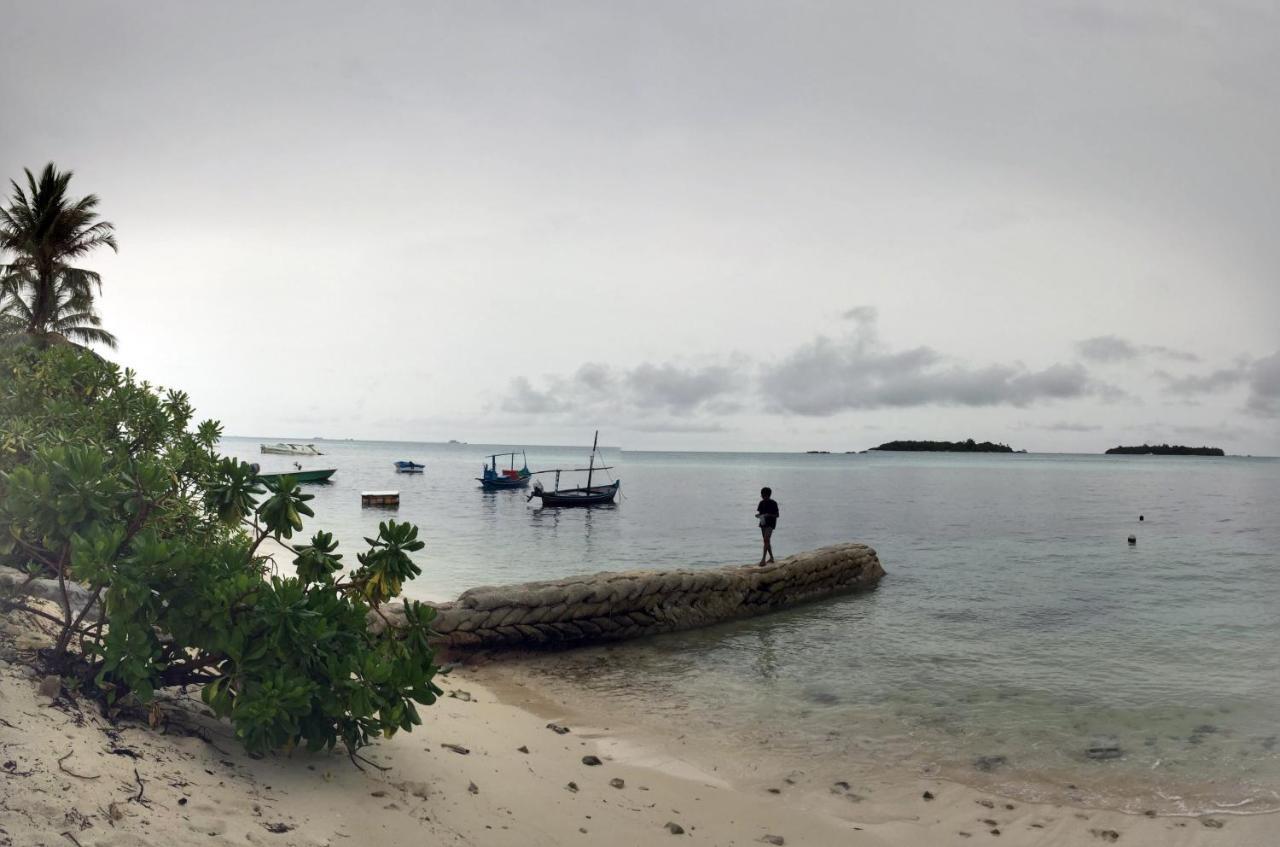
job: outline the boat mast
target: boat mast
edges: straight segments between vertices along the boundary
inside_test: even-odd
[[[591,487],[592,476],[594,463],[594,457],[596,453],[598,442],[598,430],[596,430],[593,440],[593,446],[589,462],[587,485],[586,487],[589,493]]]

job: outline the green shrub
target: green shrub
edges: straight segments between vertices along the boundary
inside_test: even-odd
[[[221,427],[211,420],[192,426],[193,410],[185,393],[161,391],[87,351],[65,345],[42,349],[23,345],[0,348],[0,562],[40,576],[76,581],[101,600],[105,621],[72,604],[64,590],[61,612],[55,616],[11,598],[6,604],[54,619],[61,635],[45,658],[56,671],[74,675],[109,704],[132,700],[147,706],[161,687],[198,685],[213,712],[230,720],[247,750],[258,751],[302,745],[314,750],[342,743],[351,754],[375,738],[421,723],[416,704],[431,704],[441,692],[432,680],[437,670],[428,641],[434,608],[407,601],[403,625],[370,631],[367,620],[421,571],[410,558],[424,547],[413,525],[388,520],[346,573],[331,534],[317,531],[308,543],[294,543],[312,499],[286,476],[277,484],[260,480],[249,465],[215,453]],[[259,548],[270,537],[293,552],[293,574],[277,573]]]

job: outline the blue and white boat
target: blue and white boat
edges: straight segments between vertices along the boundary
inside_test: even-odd
[[[412,461],[407,461],[401,460],[394,463],[397,473],[423,473],[425,469],[425,465],[416,463]]]

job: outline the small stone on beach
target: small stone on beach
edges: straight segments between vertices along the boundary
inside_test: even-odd
[[[1201,820],[1202,825],[1209,828],[1221,829],[1224,825],[1224,822],[1210,818],[1206,818]]]
[[[589,766],[598,766],[602,764],[602,762],[596,755],[587,755],[582,758],[582,764]]]
[[[571,781],[566,785],[566,789],[574,793],[578,792],[579,788],[576,782]]]
[[[474,782],[470,782],[468,788],[469,793],[474,795],[479,793],[478,786]]]
[[[516,749],[520,752],[526,754],[530,752],[527,746],[522,746]]]
[[[621,778],[614,778],[610,780],[610,786],[616,789],[621,789],[625,787],[625,781]]]
[[[935,795],[930,791],[927,790],[923,792],[922,797],[924,800],[929,801],[935,799]]]
[[[545,727],[561,735],[569,733],[570,729],[565,726],[553,723],[548,723]]]
[[[677,835],[684,834],[685,831],[683,827],[677,823],[669,821],[665,824],[665,828],[673,835]]]
[[[767,834],[758,840],[762,843],[766,843],[780,847],[785,844],[785,840],[783,836]]]

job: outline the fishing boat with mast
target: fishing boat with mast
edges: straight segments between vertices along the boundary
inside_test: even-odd
[[[522,488],[528,486],[531,473],[527,466],[527,458],[523,450],[518,452],[490,454],[489,461],[485,464],[482,477],[476,479],[484,490],[502,490]],[[498,458],[509,458],[509,468],[498,470]],[[519,470],[515,468],[514,458],[519,454],[522,458],[522,466]]]
[[[554,491],[546,491],[540,480],[534,482],[533,489],[527,499],[540,498],[543,507],[563,507],[605,505],[613,502],[620,488],[620,480],[614,480],[606,485],[593,485],[593,477],[596,473],[610,470],[611,466],[594,464],[598,451],[598,429],[594,438],[588,469],[553,469],[534,472],[536,474],[555,473]],[[561,473],[576,473],[587,472],[587,483],[583,487],[560,489]]]

